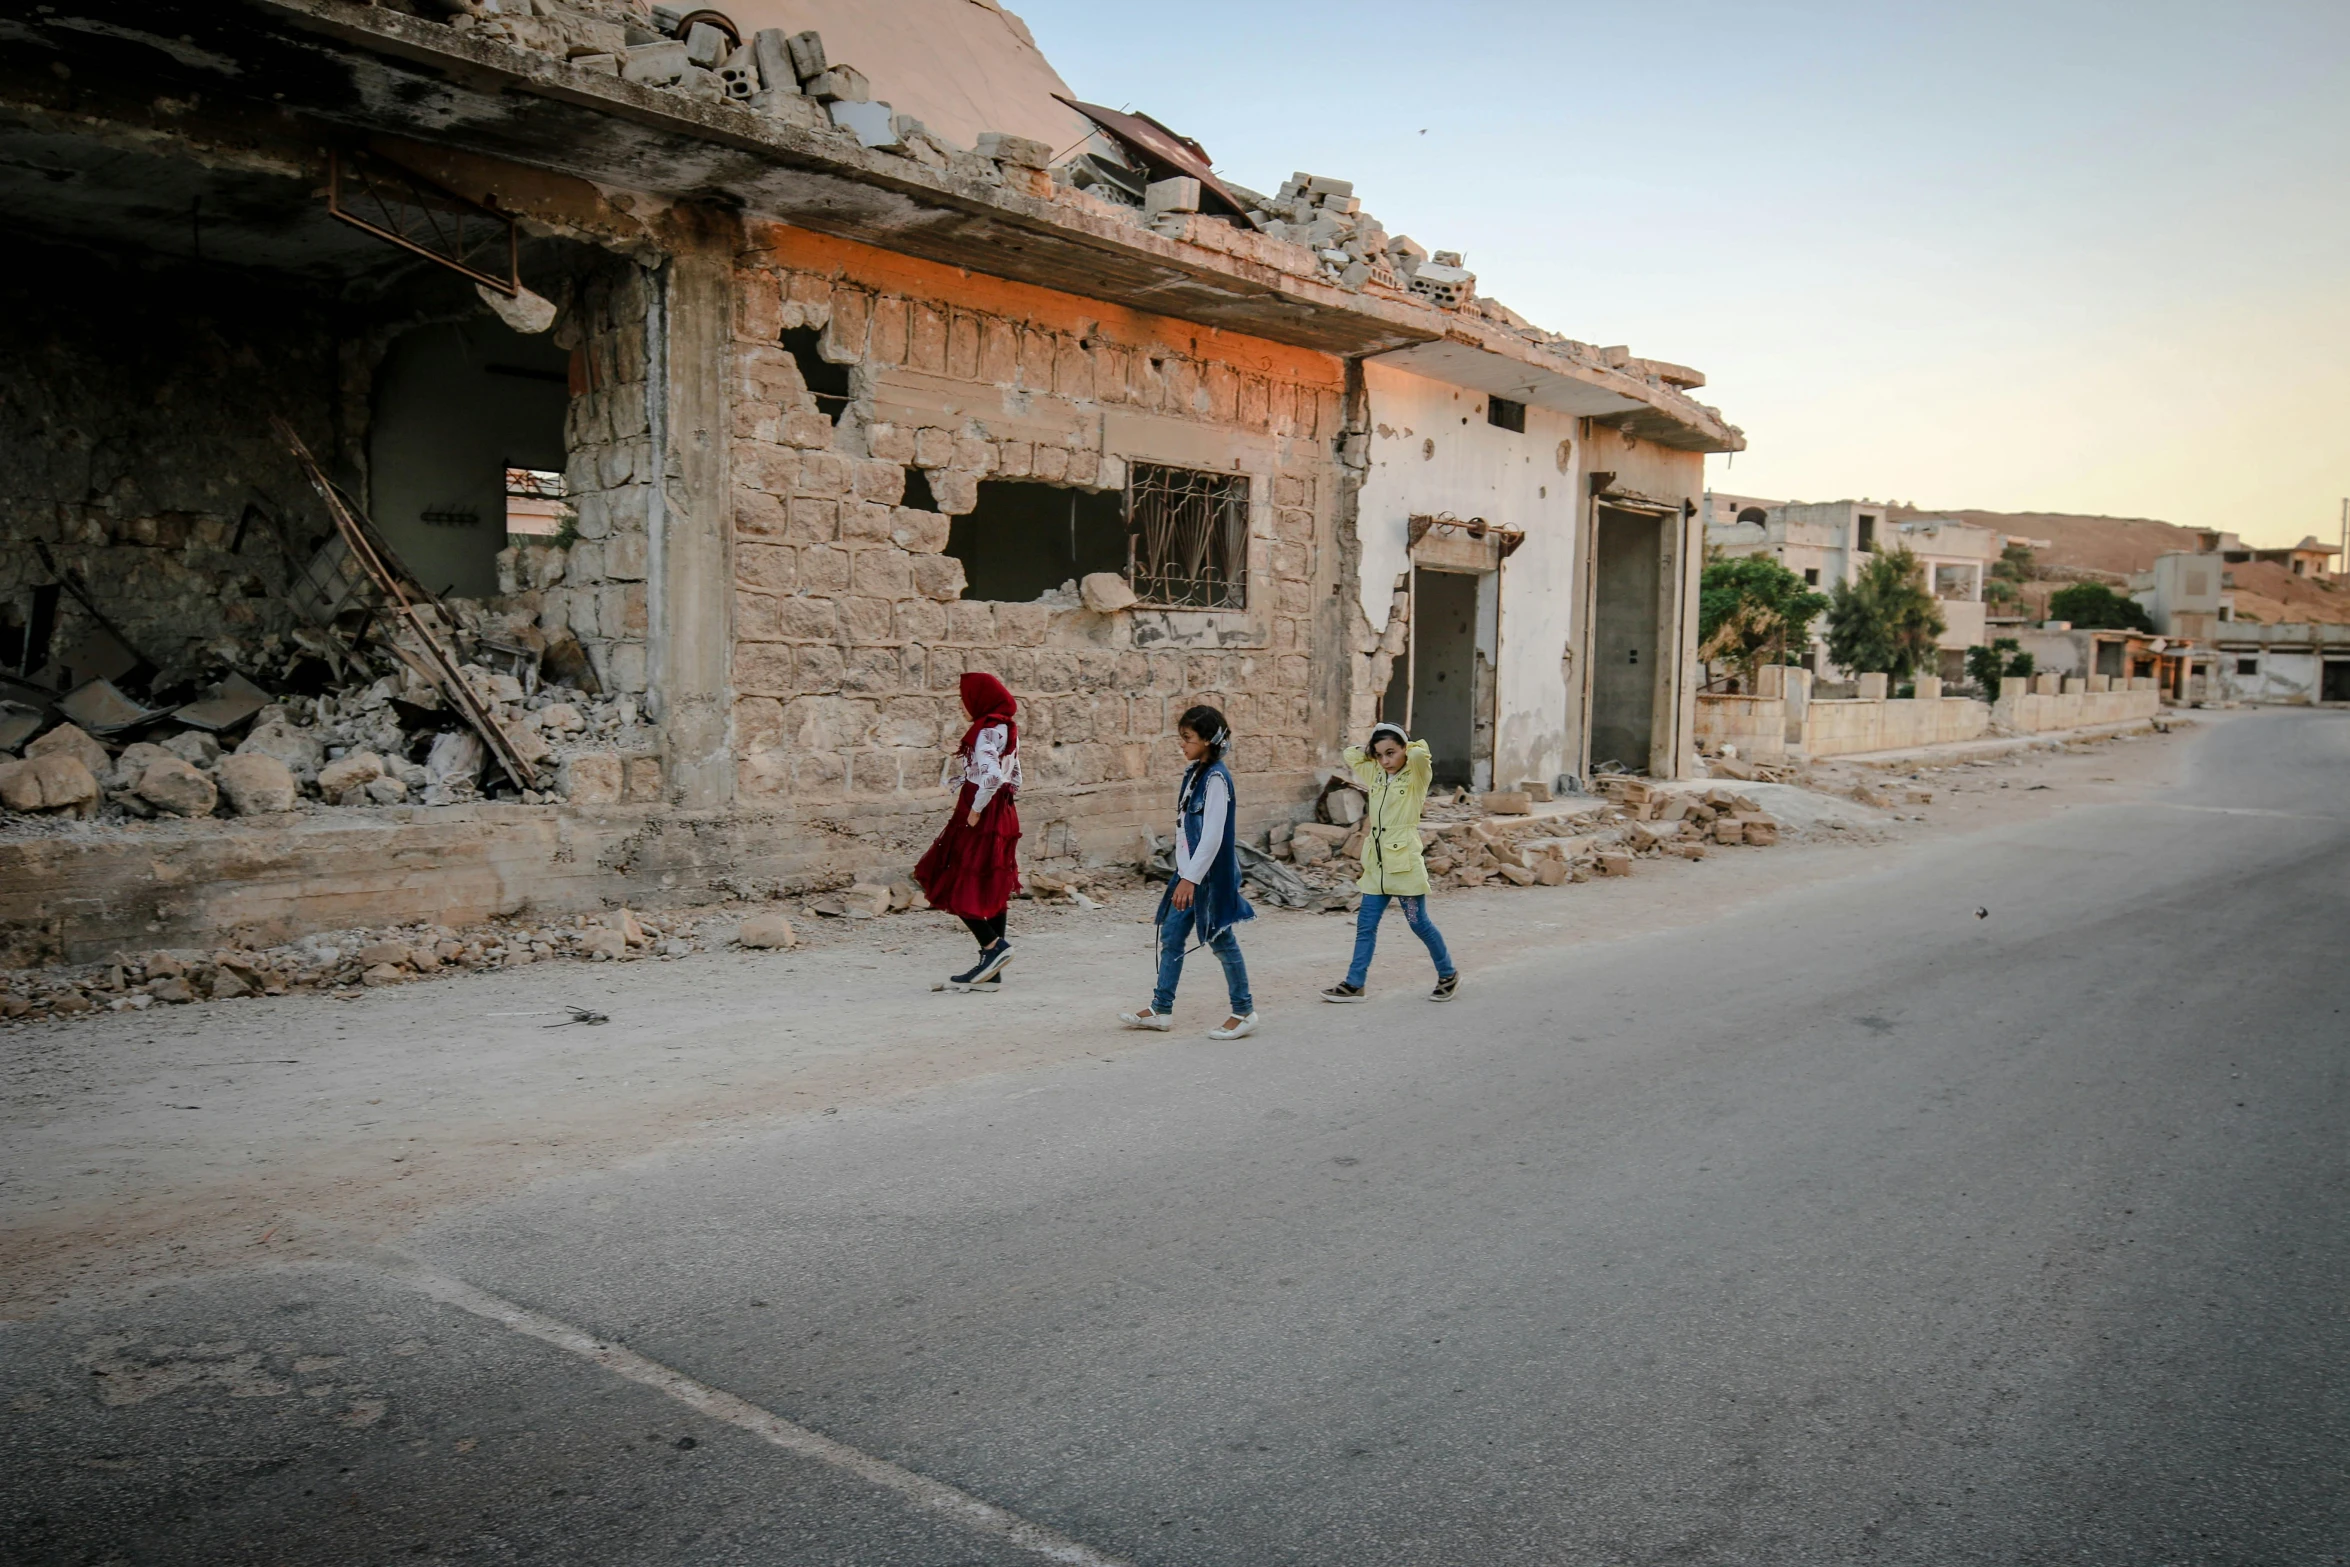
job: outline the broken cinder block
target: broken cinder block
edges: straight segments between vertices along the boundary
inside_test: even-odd
[[[799,82],[805,83],[824,74],[828,67],[822,40],[819,32],[811,30],[792,35],[785,42],[792,68]]]
[[[672,40],[629,47],[621,63],[620,75],[625,80],[647,86],[666,87],[680,81],[691,64],[685,45]]]
[[[781,28],[765,28],[757,31],[746,47],[756,70],[760,87],[765,90],[793,93],[799,93],[799,77],[791,57],[788,35]]]
[[[843,65],[832,67],[803,84],[807,95],[821,102],[864,103],[870,101],[870,83],[855,67]]]
[[[732,54],[734,47],[726,32],[706,22],[696,22],[685,35],[684,46],[689,64],[703,69],[714,70]]]
[[[1145,187],[1144,208],[1146,220],[1168,213],[1194,213],[1200,210],[1201,182],[1194,177],[1176,176],[1153,182]]]
[[[1042,170],[1049,167],[1052,149],[1044,142],[999,131],[985,131],[978,136],[976,150],[978,155],[1001,164],[1022,168]]]

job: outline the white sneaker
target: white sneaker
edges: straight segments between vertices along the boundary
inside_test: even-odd
[[[1166,1015],[1155,1013],[1147,1007],[1136,1012],[1121,1013],[1119,1020],[1128,1028],[1165,1032],[1172,1028],[1172,1019]]]
[[[1208,1032],[1206,1037],[1213,1040],[1230,1040],[1242,1038],[1254,1033],[1258,1024],[1258,1014],[1253,1011],[1237,1023],[1228,1027],[1219,1027]]]

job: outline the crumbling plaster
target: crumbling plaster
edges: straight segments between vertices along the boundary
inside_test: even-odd
[[[1576,520],[1581,483],[1579,420],[1545,408],[1528,407],[1523,434],[1498,427],[1487,420],[1488,394],[1372,361],[1364,365],[1370,422],[1369,457],[1354,524],[1362,555],[1357,600],[1371,626],[1385,626],[1395,583],[1412,565],[1407,526],[1412,515],[1471,517],[1524,533],[1523,543],[1500,566],[1501,607],[1496,691],[1494,777],[1502,785],[1533,778],[1546,782],[1570,768],[1565,756],[1568,695],[1560,664],[1574,630]]]
[[[1332,357],[1079,299],[779,225],[753,225],[739,275],[735,431],[735,720],[742,801],[797,811],[936,811],[940,763],[961,732],[955,684],[966,668],[998,672],[1023,698],[1028,815],[1064,819],[1093,845],[1122,848],[1136,822],[1155,819],[1174,760],[1173,720],[1190,701],[1217,702],[1234,722],[1236,767],[1259,812],[1302,792],[1312,765],[1338,741],[1336,719],[1312,699],[1315,664],[1342,652],[1317,646],[1317,605],[1339,582],[1329,519],[1343,367]],[[1251,576],[1245,612],[1088,611],[1072,595],[1016,604],[965,599],[961,562],[943,554],[949,516],[972,509],[983,477],[1118,488],[1135,460],[1245,472],[1251,478]],[[821,327],[824,356],[852,366],[853,404],[837,423],[818,410],[779,335],[799,326]],[[903,506],[906,468],[922,470],[940,511]]]
[[[1660,776],[1686,776],[1695,758],[1695,706],[1700,673],[1697,658],[1697,593],[1704,560],[1703,454],[1660,444],[1612,424],[1585,420],[1581,444],[1585,497],[1578,520],[1577,562],[1590,562],[1599,490],[1640,497],[1676,506],[1678,515],[1666,518],[1663,533],[1668,555],[1660,575],[1659,623],[1672,653],[1659,673],[1652,766]],[[1575,772],[1588,760],[1588,694],[1592,675],[1587,637],[1578,637],[1573,651],[1571,681],[1577,694],[1570,706],[1567,752]],[[1594,585],[1587,570],[1577,578],[1577,598],[1588,619]]]

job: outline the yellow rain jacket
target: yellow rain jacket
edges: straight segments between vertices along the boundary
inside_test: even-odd
[[[1368,797],[1368,810],[1363,823],[1362,872],[1357,885],[1362,893],[1401,896],[1425,896],[1430,889],[1419,828],[1421,813],[1431,783],[1432,763],[1427,742],[1413,739],[1407,746],[1405,767],[1390,775],[1377,760],[1359,747],[1348,747],[1342,758]]]

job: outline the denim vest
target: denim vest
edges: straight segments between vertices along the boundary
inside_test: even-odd
[[[1187,770],[1178,804],[1183,840],[1195,842],[1204,825],[1206,795],[1209,779],[1221,775],[1228,793],[1229,802],[1220,847],[1194,894],[1193,908],[1196,932],[1204,944],[1228,927],[1255,917],[1255,911],[1241,893],[1236,841],[1237,794],[1228,771],[1221,760],[1204,767],[1196,762]],[[1171,879],[1161,898],[1155,922],[1163,924],[1170,910],[1174,883]]]

